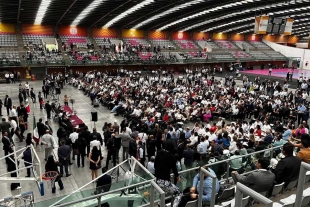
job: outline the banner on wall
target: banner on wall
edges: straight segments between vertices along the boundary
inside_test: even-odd
[[[292,31],[292,27],[293,25],[294,19],[290,18],[287,18],[286,21],[284,33],[284,35],[291,35]]]
[[[87,36],[87,29],[82,27],[70,26],[61,26],[59,30],[59,33],[62,35],[72,35],[83,36]]]
[[[259,34],[266,34],[267,30],[268,23],[269,19],[269,16],[257,16],[259,17],[255,17],[255,22],[254,33]]]

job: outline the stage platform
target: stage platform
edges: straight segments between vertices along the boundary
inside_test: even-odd
[[[286,78],[287,77],[287,73],[293,69],[289,68],[283,68],[281,69],[273,69],[272,72],[271,76],[274,77],[282,78]],[[242,75],[243,74],[249,74],[261,76],[268,76],[269,70],[270,69],[266,69],[260,70],[262,69],[255,69],[257,70],[252,70],[240,71]],[[300,79],[298,78],[302,75],[307,78],[310,77],[310,70],[294,69],[293,72],[293,79]]]

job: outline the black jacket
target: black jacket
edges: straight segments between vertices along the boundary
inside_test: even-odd
[[[165,150],[160,150],[157,154],[155,158],[154,166],[155,170],[155,177],[158,179],[167,180],[165,181],[170,181],[170,176],[171,170],[174,174],[175,178],[176,178],[179,176],[176,165],[176,160],[175,156],[171,153]]]
[[[37,122],[37,127],[39,135],[41,135],[45,134],[45,129],[46,131],[45,125],[41,122]]]
[[[275,179],[276,183],[279,184],[283,182],[285,182],[285,186],[286,185],[291,181],[297,180],[299,176],[301,161],[297,156],[287,156],[279,161],[274,172],[275,176],[276,176]]]
[[[10,97],[6,98],[4,100],[4,106],[7,107],[11,108],[12,106],[12,101]]]

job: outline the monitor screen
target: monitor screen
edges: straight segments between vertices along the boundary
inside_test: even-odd
[[[274,18],[273,21],[274,24],[281,24],[283,20],[282,18]]]
[[[279,33],[280,25],[276,24],[273,25],[272,33],[274,34],[278,34]]]

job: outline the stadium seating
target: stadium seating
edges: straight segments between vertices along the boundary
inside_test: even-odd
[[[246,41],[232,41],[238,46],[240,47],[238,48],[244,49],[246,48],[243,48],[243,45],[247,46],[249,49],[255,49],[255,47],[248,42]]]
[[[180,54],[181,59],[205,59],[207,58],[207,54],[203,52],[202,51],[200,56],[199,52],[195,52],[197,51],[193,52],[178,52],[179,56]]]
[[[17,51],[13,51],[4,50],[0,51],[0,64],[3,65],[20,65],[21,61],[20,60],[19,53]]]
[[[271,48],[269,46],[262,42],[258,41],[254,41],[252,42],[248,42],[251,44],[256,48],[259,49],[267,50],[271,50]]]
[[[216,41],[216,42],[221,48],[225,49],[234,50],[238,49],[236,46],[229,41]]]
[[[267,60],[271,58],[265,53],[261,51],[258,51],[252,50],[248,53],[251,55],[255,58],[259,60]]]
[[[230,52],[235,58],[240,59],[249,59],[250,58],[249,54],[245,53],[247,52],[239,51],[232,51],[234,52]]]
[[[216,54],[213,53],[209,54],[209,56],[212,60],[213,59],[220,61],[231,61],[236,59],[234,58],[233,58],[231,54]]]
[[[125,44],[129,44],[133,46],[137,46],[141,45],[145,47],[146,47],[150,46],[150,42],[149,44],[145,39],[131,38],[124,38],[124,42]]]
[[[113,44],[118,45],[121,41],[120,39],[116,38],[112,38],[98,37],[94,37],[94,39],[95,41],[98,46],[102,46],[105,45],[108,49],[112,43]]]
[[[46,37],[47,38],[51,38],[55,37],[51,34],[23,34],[22,36],[24,44],[24,46],[41,45],[39,44],[43,45],[42,38]]]
[[[192,41],[188,40],[174,40],[174,41],[178,46],[180,49],[198,49],[198,48]]]
[[[281,60],[286,59],[288,59],[286,57],[279,52],[275,51],[264,51],[267,55],[273,59]]]
[[[13,33],[0,33],[0,46],[3,47],[16,47],[17,45],[16,35]]]
[[[149,41],[154,45],[152,46],[160,46],[160,48],[165,49],[176,49],[172,42],[170,40],[160,39],[153,39]]]
[[[71,43],[75,44],[73,45],[78,45],[79,48],[87,48],[87,44],[91,45],[91,41],[88,37],[84,36],[75,36],[65,35],[63,36],[64,35],[60,36],[62,42],[67,44],[67,46],[70,46]]]

